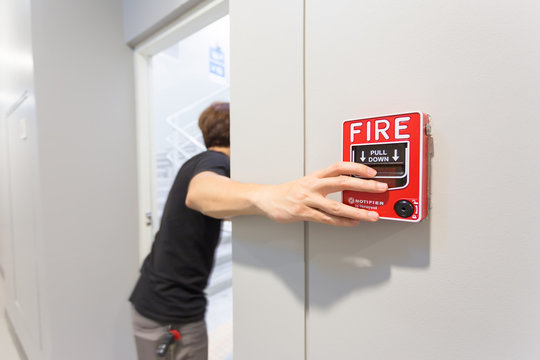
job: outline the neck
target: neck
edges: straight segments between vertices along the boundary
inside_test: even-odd
[[[209,150],[216,151],[216,152],[220,152],[230,157],[230,147],[214,146],[207,149]]]

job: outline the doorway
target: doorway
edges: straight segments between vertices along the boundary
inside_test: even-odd
[[[155,234],[157,232],[168,193],[179,169],[191,157],[206,150],[198,124],[198,117],[207,106],[216,101],[229,101],[229,18],[225,1],[219,1],[185,15],[177,25],[135,49],[137,100],[140,218],[140,256],[141,262],[149,251]],[[232,360],[232,250],[230,221],[224,221],[219,245],[216,251],[215,264],[207,289],[208,307],[206,318],[209,338],[209,360]]]

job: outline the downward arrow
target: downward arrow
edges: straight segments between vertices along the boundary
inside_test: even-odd
[[[393,157],[394,161],[397,161],[399,158],[398,154],[398,150],[396,148],[394,151],[394,155]]]
[[[360,159],[361,159],[361,160],[363,163],[366,158],[364,156],[364,151],[362,151],[362,155]]]

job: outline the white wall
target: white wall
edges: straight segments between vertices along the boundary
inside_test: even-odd
[[[32,60],[29,68],[2,82],[2,94],[21,94],[26,89],[30,90],[29,100],[6,121],[2,117],[2,161],[2,201],[2,241],[10,250],[1,252],[8,285],[7,312],[29,359],[129,359],[135,357],[130,325],[128,297],[137,275],[137,224],[135,123],[133,113],[133,82],[132,51],[124,44],[121,1],[101,1],[83,2],[31,0],[2,2],[8,22],[2,24],[10,33],[2,41]],[[19,136],[18,121],[27,118],[28,138],[22,141]],[[21,65],[21,60],[15,57],[14,68]]]
[[[137,226],[135,125],[133,111],[133,79],[132,52],[124,43],[122,28],[122,5],[120,1],[71,2],[62,0],[50,1],[34,0],[32,13],[37,107],[39,126],[39,146],[43,217],[42,226],[44,246],[42,255],[45,274],[42,285],[43,303],[47,310],[43,327],[52,333],[50,359],[101,359],[134,358],[134,350],[130,326],[128,297],[137,275]],[[65,339],[75,325],[78,333],[69,342]]]
[[[233,166],[233,178],[250,181],[277,182],[299,175],[304,164],[308,173],[340,159],[341,121],[349,118],[416,110],[426,111],[433,115],[435,153],[432,162],[433,207],[429,218],[420,224],[404,224],[386,221],[345,229],[309,224],[306,232],[279,234],[289,226],[271,225],[262,219],[247,218],[234,221],[235,356],[239,359],[262,358],[282,345],[280,358],[303,359],[303,353],[295,351],[304,329],[296,328],[290,299],[302,292],[300,277],[307,279],[305,336],[307,359],[537,359],[540,355],[537,335],[540,331],[540,267],[535,259],[540,250],[539,195],[536,178],[540,175],[535,137],[540,128],[536,113],[540,90],[539,3],[534,1],[382,1],[376,2],[339,0],[331,3],[306,0],[304,12],[297,3],[265,5],[263,17],[250,1],[235,0],[231,2],[232,75],[231,79]],[[282,270],[299,252],[298,242],[307,237],[308,271],[305,275],[299,265]],[[303,159],[299,126],[304,114],[290,111],[291,99],[305,98],[305,150]],[[305,85],[298,77],[298,50],[305,45]],[[276,297],[287,304],[283,309],[274,303]],[[305,41],[296,37],[304,25]]]
[[[341,121],[350,118],[418,110],[429,112],[433,117],[435,155],[432,162],[433,207],[429,219],[416,226],[382,221],[345,230],[309,224],[309,272],[308,359],[503,359],[538,359],[540,355],[538,336],[540,329],[540,266],[536,258],[540,251],[539,192],[537,184],[540,156],[535,139],[540,130],[537,113],[540,88],[539,3],[535,1],[377,1],[335,1],[330,5],[308,0],[306,4],[306,163],[308,173],[339,158]]]
[[[302,1],[287,0],[258,2],[247,0],[230,1],[231,43],[231,178],[241,181],[265,183],[281,183],[303,175],[303,94]],[[304,359],[304,227],[302,223],[281,225],[259,217],[233,218],[233,293],[234,359],[239,360]]]

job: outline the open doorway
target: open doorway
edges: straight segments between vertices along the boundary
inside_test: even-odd
[[[152,57],[152,67],[151,74],[154,119],[155,189],[156,212],[154,218],[156,225],[160,223],[162,213],[169,190],[180,167],[193,156],[205,150],[202,134],[198,127],[198,118],[201,112],[214,101],[229,101],[229,17],[225,16]],[[231,222],[224,220],[219,244],[216,251],[215,264],[206,292],[208,299],[207,325],[210,341],[209,360],[224,360],[232,358],[232,268]],[[219,341],[218,347],[212,345]],[[219,348],[219,354],[215,353]]]
[[[226,7],[217,5],[197,10],[180,20],[176,30],[169,29],[164,35],[159,36],[136,49],[137,83],[137,103],[139,162],[139,187],[141,219],[141,260],[148,254],[154,236],[158,229],[167,195],[180,167],[193,156],[206,150],[198,124],[198,118],[201,112],[214,101],[229,101],[229,20]],[[209,338],[209,360],[232,360],[232,265],[231,222],[223,221],[220,242],[216,251],[215,264],[207,289],[208,305],[206,319]]]

